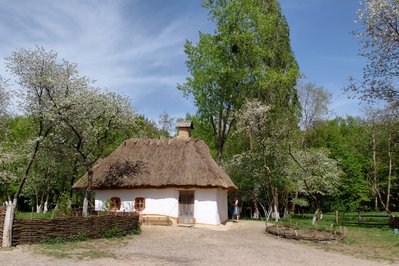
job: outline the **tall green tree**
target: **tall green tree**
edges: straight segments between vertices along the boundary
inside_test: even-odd
[[[247,98],[258,98],[268,105],[274,105],[292,111],[298,106],[297,95],[295,88],[296,82],[299,75],[299,70],[290,45],[288,25],[277,0],[217,0],[213,1],[205,0],[202,5],[209,10],[209,19],[217,24],[213,34],[200,33],[198,43],[194,44],[186,40],[185,51],[188,57],[186,64],[191,75],[184,84],[180,84],[177,88],[187,95],[193,95],[197,109],[197,118],[209,124],[213,140],[213,144],[216,148],[216,159],[220,163],[222,158],[225,144],[234,128],[236,121],[235,114],[242,106]]]
[[[367,206],[370,201],[371,191],[368,180],[369,170],[371,166],[371,157],[370,152],[371,134],[366,122],[359,118],[349,117],[345,119],[337,117],[336,119],[325,121],[319,121],[312,126],[306,134],[306,144],[308,148],[326,148],[330,150],[330,158],[334,159],[338,161],[338,166],[342,171],[338,186],[336,197],[330,202],[330,206],[343,210],[355,210],[361,207]]]
[[[366,113],[367,117],[367,121],[371,137],[370,154],[372,165],[369,176],[369,182],[374,198],[375,209],[378,210],[380,204],[387,213],[390,213],[391,207],[391,198],[392,190],[395,186],[397,168],[396,163],[398,156],[398,147],[399,137],[398,133],[399,126],[398,111],[396,108],[386,107],[382,109],[369,108]]]

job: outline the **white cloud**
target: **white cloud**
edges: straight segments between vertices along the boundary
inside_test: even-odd
[[[207,18],[202,15],[198,17],[180,12],[164,12],[167,17],[161,20],[144,10],[141,1],[54,1],[50,0],[34,1],[0,1],[0,36],[7,36],[0,44],[0,51],[4,52],[1,57],[9,56],[13,50],[20,48],[31,48],[37,45],[57,51],[60,57],[78,64],[80,73],[86,75],[92,79],[97,80],[97,85],[120,92],[131,97],[133,104],[146,115],[154,116],[155,112],[160,113],[164,110],[175,109],[174,103],[184,100],[181,93],[176,90],[176,83],[183,82],[187,74],[184,63],[185,59],[183,48],[185,39],[199,32]],[[146,97],[157,97],[159,89],[168,90],[176,99],[158,99],[162,108],[155,106],[147,106]],[[192,100],[189,105],[180,107],[193,110]],[[183,109],[177,112],[186,113]],[[4,66],[0,73],[4,74]]]

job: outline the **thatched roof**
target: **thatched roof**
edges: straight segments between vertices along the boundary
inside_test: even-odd
[[[141,188],[157,188],[176,187],[187,188],[191,187],[212,188],[223,188],[232,191],[238,190],[227,174],[212,158],[208,147],[203,141],[192,139],[180,139],[176,138],[170,139],[164,138],[162,139],[130,139],[125,141],[112,153],[93,168],[93,178],[92,189],[118,189]],[[75,183],[74,188],[86,188],[88,182],[87,173]]]

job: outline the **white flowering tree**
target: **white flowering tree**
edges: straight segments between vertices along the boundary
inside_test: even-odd
[[[112,131],[132,122],[135,117],[128,99],[115,93],[106,92],[94,87],[92,82],[87,78],[78,74],[77,65],[64,60],[59,60],[55,51],[47,51],[39,46],[34,49],[22,49],[15,52],[6,60],[8,70],[16,77],[21,89],[21,105],[26,114],[33,120],[35,134],[33,138],[29,160],[24,168],[18,189],[14,196],[14,205],[15,205],[38,154],[43,147],[51,148],[60,145],[64,145],[65,149],[72,148],[80,159],[89,174],[89,182],[85,202],[87,211],[87,198],[90,192],[92,167],[102,155],[107,144]]]
[[[365,57],[368,61],[364,71],[362,83],[356,83],[353,79],[348,89],[360,93],[362,99],[367,100],[381,99],[390,102],[395,102],[399,101],[399,89],[397,84],[399,76],[399,0],[363,0],[361,3],[362,8],[357,11],[357,22],[361,25],[362,30],[353,34],[358,38],[361,45],[361,55]]]
[[[18,178],[16,177],[13,165],[18,159],[20,159],[17,153],[9,150],[4,145],[0,145],[0,200],[3,202],[7,202],[7,204],[11,204],[12,202],[10,191],[9,188],[15,181]]]
[[[325,149],[316,149],[312,148],[305,151],[302,150],[290,151],[291,159],[289,165],[287,165],[287,175],[292,182],[295,183],[299,193],[309,197],[314,203],[316,210],[314,218],[314,221],[319,218],[322,196],[331,195],[335,193],[339,183],[339,179],[341,172],[338,167],[338,163],[336,160],[329,158],[329,152]]]
[[[8,170],[8,166],[13,160],[14,154],[8,151],[5,146],[6,140],[4,137],[0,137],[0,188],[1,186],[0,192],[0,196],[5,195],[7,200],[11,202],[10,196],[8,193],[8,185],[12,178],[12,174]],[[0,75],[0,123],[1,133],[3,136],[6,135],[4,131],[5,120],[8,114],[7,108],[9,104],[9,99],[10,99],[9,95],[6,90],[6,82]]]
[[[68,86],[67,84],[68,77],[65,72],[63,67],[67,62],[60,64],[56,62],[57,54],[52,51],[48,52],[41,48],[37,47],[30,50],[22,49],[14,52],[10,57],[6,58],[6,66],[10,73],[15,76],[20,87],[20,104],[26,115],[32,118],[34,127],[34,132],[29,159],[20,178],[20,184],[14,196],[14,206],[16,206],[18,198],[30,173],[31,168],[42,145],[57,126],[57,122],[53,120],[54,114],[48,96],[45,91],[52,91],[52,95],[57,95],[57,97],[64,97],[64,92]]]
[[[292,126],[290,118],[274,106],[268,106],[260,101],[254,100],[246,102],[239,112],[236,114],[237,120],[237,131],[244,136],[248,136],[249,142],[249,149],[234,157],[231,161],[228,166],[230,173],[235,179],[236,184],[240,187],[240,194],[246,194],[247,200],[254,202],[261,203],[261,199],[266,202],[270,209],[268,213],[278,220],[280,200],[283,199],[285,209],[288,210],[288,204],[287,199],[291,191],[292,186],[286,176],[285,171],[286,163],[289,158],[288,149],[291,137],[295,136],[295,130]]]
[[[135,116],[128,99],[115,93],[102,91],[86,84],[86,85],[70,93],[70,97],[60,102],[54,101],[54,107],[57,111],[56,120],[60,121],[62,125],[70,133],[64,140],[65,143],[73,148],[80,158],[83,165],[87,172],[88,182],[83,207],[83,215],[87,217],[88,211],[88,201],[91,190],[93,173],[92,168],[97,161],[102,157],[106,148],[109,143],[112,132],[121,128],[131,126],[135,121]]]
[[[6,89],[7,87],[7,85],[5,79],[0,76],[0,126],[6,116],[8,115],[8,108],[10,100],[10,96]]]

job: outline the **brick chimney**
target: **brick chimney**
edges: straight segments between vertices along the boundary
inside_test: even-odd
[[[191,130],[194,129],[192,121],[179,121],[176,123],[176,127],[178,131],[178,133],[176,137],[179,138],[187,139],[191,137]]]

